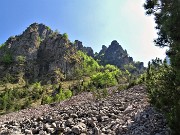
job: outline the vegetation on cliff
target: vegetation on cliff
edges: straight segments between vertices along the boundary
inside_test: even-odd
[[[125,84],[135,77],[139,75],[144,69],[143,63],[135,63],[132,58],[128,56],[127,51],[122,49],[122,48],[117,41],[113,41],[109,47],[95,55],[91,47],[84,47],[80,41],[76,40],[72,43],[68,38],[67,33],[61,34],[57,30],[53,31],[48,27],[42,24],[33,23],[20,35],[9,38],[0,48],[0,113],[5,113],[37,105],[61,101],[71,97],[72,96],[84,91],[91,91],[97,97],[104,97],[108,95],[108,92],[106,88],[120,84]],[[117,49],[116,58],[110,52]],[[99,57],[99,55],[103,55],[106,57]],[[109,55],[113,56],[112,59]],[[110,61],[111,58],[113,62]]]

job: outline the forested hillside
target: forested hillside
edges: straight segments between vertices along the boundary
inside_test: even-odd
[[[48,103],[57,102],[64,100],[84,91],[92,91],[97,97],[106,96],[108,95],[106,88],[120,84],[129,84],[127,83],[145,70],[142,62],[134,62],[132,57],[129,57],[127,51],[122,48],[117,41],[114,40],[104,53],[100,52],[95,54],[92,48],[83,46],[82,42],[76,40],[72,43],[68,38],[67,33],[61,34],[56,30],[56,31],[51,30],[51,28],[43,24],[33,23],[20,35],[12,36],[3,44],[0,47],[0,110],[1,114],[26,108]]]
[[[37,134],[44,135],[48,134],[53,135],[125,135],[180,135],[180,0],[146,0],[142,1],[122,0],[101,0],[96,1],[89,0],[72,2],[60,0],[48,1],[37,1],[35,0],[18,2],[5,0],[7,1],[1,1],[1,11],[0,41],[0,134],[7,135],[21,134],[28,135]],[[148,62],[146,68],[143,62]],[[151,20],[154,19],[155,27]],[[152,18],[148,18],[151,14]],[[61,28],[58,30],[53,28]]]

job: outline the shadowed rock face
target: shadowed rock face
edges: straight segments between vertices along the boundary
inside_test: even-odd
[[[114,41],[112,41],[110,46],[107,49],[104,55],[104,58],[105,64],[110,64],[115,65],[121,68],[123,67],[123,65],[133,62],[133,60],[130,56],[129,58],[127,52],[123,50],[123,49],[115,39]]]
[[[124,65],[131,64],[132,64],[139,70],[143,70],[144,68],[143,62],[134,63],[136,62],[134,62],[132,57],[129,57],[127,51],[123,49],[121,45],[115,40],[110,43],[112,44],[108,46],[110,47],[106,47],[104,44],[102,47],[102,49],[95,58],[99,60],[102,65],[111,64],[116,66],[122,69],[124,69]]]
[[[93,57],[94,59],[94,52],[92,48],[91,47],[87,47],[83,46],[83,45],[81,41],[75,40],[75,45],[78,50],[80,50],[85,53],[89,56]]]

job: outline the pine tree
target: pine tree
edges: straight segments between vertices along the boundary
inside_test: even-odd
[[[156,46],[165,47],[169,47],[169,49],[167,52],[167,54],[170,58],[172,69],[173,74],[172,76],[168,76],[166,77],[170,77],[169,81],[173,81],[175,86],[175,88],[171,88],[171,86],[167,86],[165,87],[166,93],[165,91],[166,96],[172,97],[173,101],[168,101],[171,102],[171,108],[172,108],[168,114],[169,117],[167,118],[169,121],[170,126],[173,131],[173,134],[180,134],[180,83],[180,0],[146,0],[144,6],[147,15],[154,15],[155,17],[155,23],[157,24],[156,28],[158,31],[158,38],[154,41],[156,45]],[[150,68],[148,68],[148,75],[150,75]],[[166,95],[169,94],[171,95]],[[159,95],[162,96],[164,95]]]

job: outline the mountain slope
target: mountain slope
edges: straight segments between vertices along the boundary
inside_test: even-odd
[[[95,55],[91,47],[84,47],[80,41],[76,40],[72,43],[70,42],[66,33],[60,35],[57,31],[53,31],[48,27],[42,24],[33,23],[20,35],[14,37],[10,37],[0,48],[0,78],[3,78],[5,76],[10,76],[11,80],[9,81],[12,83],[18,83],[20,84],[37,82],[41,81],[44,84],[53,84],[58,82],[64,79],[72,79],[74,75],[74,70],[80,67],[83,60],[77,53],[79,50],[96,59],[103,65],[110,64],[114,65],[122,69],[127,69],[133,73],[137,72],[137,74],[143,71],[144,67],[142,62],[134,63],[133,58],[128,56],[127,51],[122,48],[117,41],[114,40],[109,47],[103,46],[101,51]],[[128,67],[133,67],[132,69]]]
[[[72,77],[72,70],[78,65],[79,59],[76,54],[78,50],[76,44],[73,46],[64,33],[63,35],[53,31],[45,25],[41,24],[34,23],[27,28],[21,35],[9,38],[6,42],[4,46],[0,50],[0,57],[3,59],[0,59],[1,66],[0,71],[0,77],[6,76],[7,72],[14,78],[18,79],[13,81],[19,82],[21,77],[22,78],[27,81],[32,82],[39,81],[46,82],[50,81],[50,83],[56,83],[62,78],[56,74],[56,71],[60,71],[60,73],[68,77]]]
[[[91,94],[84,93],[73,98],[67,101],[60,103],[53,104],[50,106],[48,105],[33,109],[23,110],[19,112],[5,115],[0,117],[0,133],[9,134],[44,134],[48,133],[53,134],[82,134],[80,133],[97,135],[102,134],[108,134],[115,135],[120,134],[125,135],[152,134],[169,135],[170,131],[162,114],[156,111],[148,102],[146,90],[144,86],[136,86],[130,89],[117,92],[113,95],[103,99],[97,100],[93,100],[93,99]]]
[[[113,41],[111,45],[108,48],[104,46],[103,47],[99,54],[94,54],[92,48],[88,47],[84,47],[81,41],[76,40],[72,43],[68,38],[67,33],[61,34],[57,31],[53,31],[48,27],[43,24],[33,23],[20,35],[14,37],[10,37],[0,48],[0,114],[4,114],[10,112],[26,108],[30,106],[35,106],[64,100],[83,91],[92,91],[95,93],[102,93],[106,94],[105,88],[128,82],[132,78],[131,73],[138,75],[140,74],[143,68],[143,63],[135,63],[132,58],[128,56],[127,52],[121,47],[117,41]],[[95,60],[99,55],[101,65]],[[141,66],[136,69],[136,64]]]

